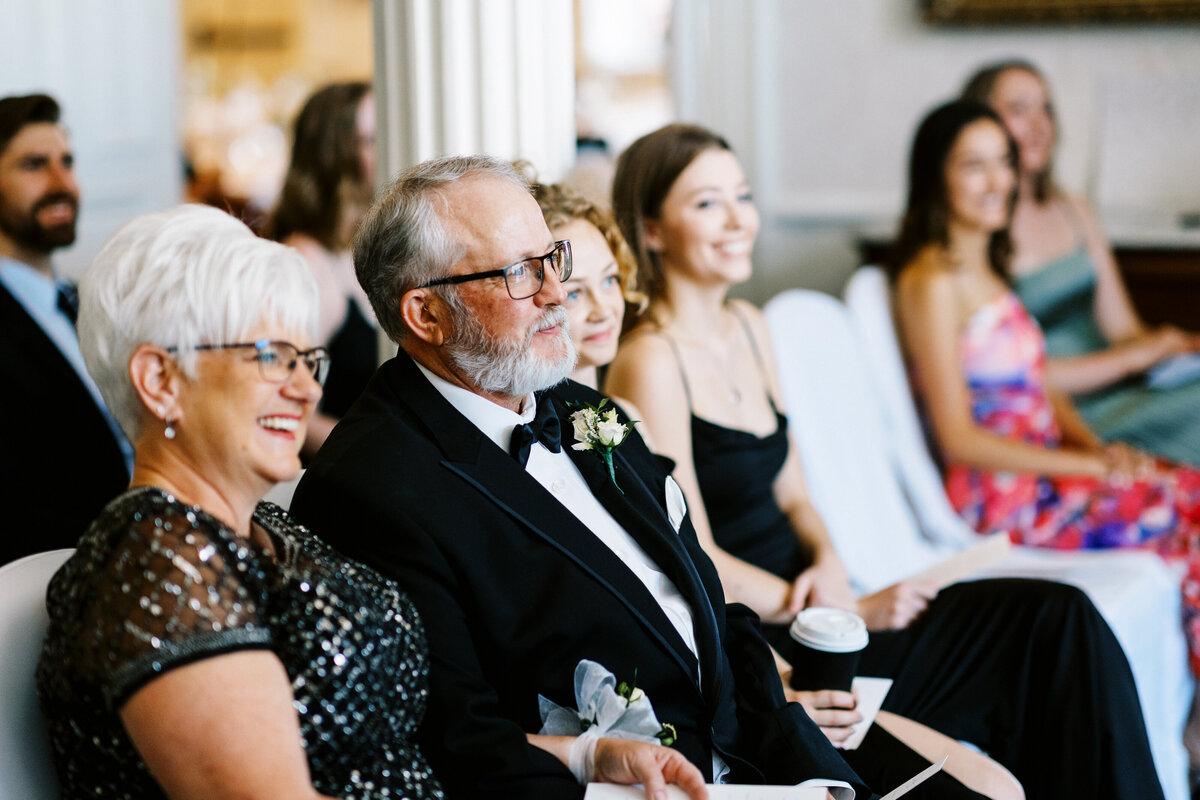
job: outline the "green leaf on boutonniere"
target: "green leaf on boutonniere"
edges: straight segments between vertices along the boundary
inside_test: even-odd
[[[616,480],[612,456],[613,451],[626,439],[636,422],[632,420],[628,425],[618,422],[616,408],[604,409],[609,400],[605,397],[597,406],[581,403],[568,403],[569,407],[576,409],[570,416],[576,444],[572,445],[573,449],[581,451],[591,451],[597,454],[605,465],[613,484],[623,493]]]

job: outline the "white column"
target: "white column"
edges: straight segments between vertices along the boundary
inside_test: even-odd
[[[373,0],[375,56],[374,83],[377,107],[380,186],[402,169],[429,158],[454,154],[484,153],[508,159],[525,159],[534,165],[541,180],[557,180],[565,176],[573,163],[575,146],[573,5],[565,0]]]

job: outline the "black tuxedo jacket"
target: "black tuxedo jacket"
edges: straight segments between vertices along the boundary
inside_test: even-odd
[[[35,320],[2,284],[0,284],[0,378],[5,388],[0,393],[0,564],[43,550],[73,546],[101,509],[128,486],[129,475],[121,449],[104,415],[78,374]]]
[[[570,402],[599,403],[600,395],[573,382],[549,390],[564,431],[564,446],[603,505],[672,580],[692,607],[700,657],[698,663],[646,588],[614,554],[516,462],[449,404],[404,353],[383,365],[311,463],[292,501],[295,515],[338,548],[399,580],[423,615],[430,649],[430,702],[418,738],[451,797],[580,798],[583,790],[556,759],[527,744],[524,733],[539,731],[538,694],[574,709],[573,674],[580,659],[591,659],[646,691],[660,721],[676,726],[679,749],[708,776],[714,748],[732,768],[732,781],[788,784],[814,777],[841,778],[855,785],[859,798],[870,794],[798,705],[787,704],[756,617],[743,606],[726,606],[715,569],[703,552],[687,519],[676,534],[666,513],[665,474],[638,435],[631,435],[614,453],[618,492],[596,454],[571,450]]]

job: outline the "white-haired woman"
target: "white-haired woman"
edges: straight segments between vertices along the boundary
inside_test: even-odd
[[[108,505],[80,541],[77,551],[52,580],[48,595],[50,625],[38,672],[39,695],[64,796],[119,798],[440,798],[443,792],[413,739],[425,708],[428,667],[423,627],[408,599],[395,583],[338,554],[261,497],[277,481],[293,479],[300,469],[299,451],[329,363],[324,348],[310,346],[316,326],[317,288],[309,268],[294,250],[256,237],[242,223],[213,208],[185,206],[135,218],[112,234],[81,283],[80,337],[86,365],[136,449],[131,488]],[[608,739],[595,746],[595,779],[646,783],[648,792],[673,779],[703,796],[700,774],[666,748]],[[571,740],[533,737],[538,744],[567,759]]]

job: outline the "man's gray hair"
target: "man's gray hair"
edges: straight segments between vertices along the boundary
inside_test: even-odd
[[[318,288],[309,266],[294,249],[257,237],[245,224],[215,207],[185,205],[132,218],[112,233],[81,280],[78,331],[83,359],[111,412],[132,441],[137,439],[146,411],[129,375],[129,361],[135,349],[145,343],[177,348],[177,360],[188,377],[194,377],[195,345],[240,342],[257,324],[268,322],[315,339],[317,326]]]
[[[409,334],[402,315],[400,300],[404,293],[430,280],[445,276],[463,255],[463,247],[449,238],[439,213],[447,204],[441,190],[449,184],[474,174],[490,174],[508,179],[528,190],[528,181],[508,162],[486,155],[446,157],[422,162],[402,172],[366,215],[355,238],[353,255],[357,279],[367,293],[380,326],[394,342],[399,343]],[[438,287],[433,290],[448,300],[449,287]]]

